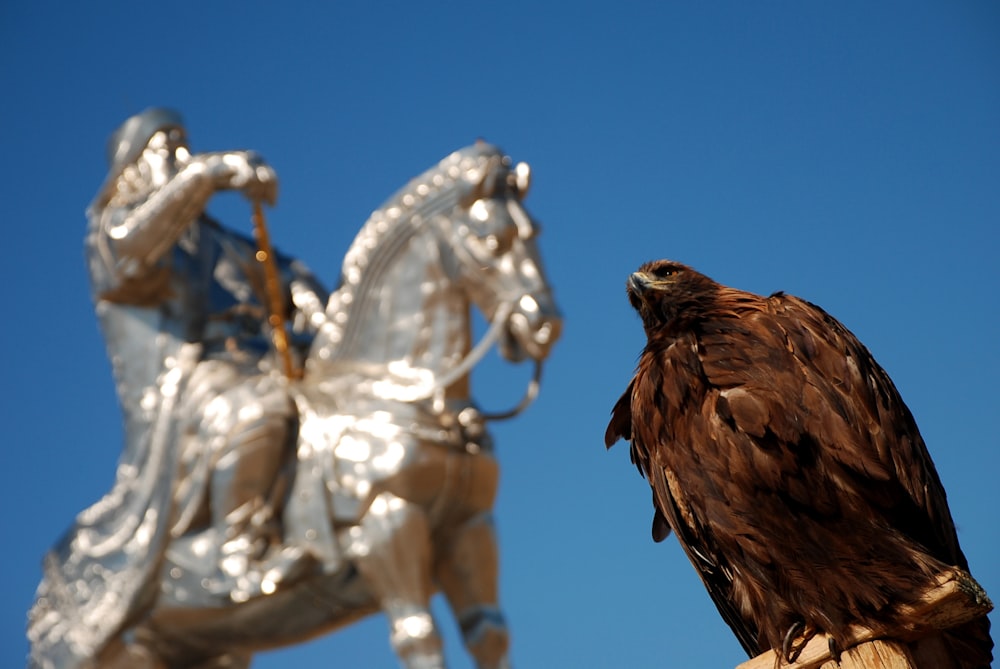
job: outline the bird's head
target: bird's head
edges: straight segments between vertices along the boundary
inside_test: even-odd
[[[638,313],[648,335],[674,320],[686,310],[701,305],[714,294],[717,284],[709,278],[683,264],[669,260],[658,260],[645,263],[635,272],[630,275],[627,282],[627,292],[630,303]]]

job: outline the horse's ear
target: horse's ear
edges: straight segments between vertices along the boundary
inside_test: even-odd
[[[518,194],[518,199],[523,200],[526,196],[530,188],[531,182],[531,170],[529,165],[524,162],[518,162],[510,176],[514,180],[512,184]]]

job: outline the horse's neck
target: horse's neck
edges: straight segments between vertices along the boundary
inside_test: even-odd
[[[331,296],[326,312],[326,322],[321,325],[308,358],[307,372],[318,380],[357,372],[371,379],[385,378],[394,383],[435,384],[442,378],[452,379],[470,349],[469,303],[462,286],[456,285],[442,268],[442,252],[432,227],[458,205],[463,192],[459,184],[477,180],[471,174],[499,153],[495,147],[478,143],[473,147],[453,153],[403,188],[371,216],[356,237],[344,260],[341,288]],[[455,385],[464,387],[464,379]]]
[[[328,322],[321,330],[310,356],[311,373],[326,375],[358,374],[370,378],[382,378],[403,384],[430,384],[459,365],[470,348],[470,308],[464,292],[443,272],[433,236],[425,227],[423,234],[413,235],[394,258],[382,259],[375,254],[352,275],[347,265],[352,262],[351,251],[345,261],[345,275],[352,279],[331,296],[327,311]]]
[[[382,281],[372,287],[365,299],[368,303],[354,314],[344,345],[337,356],[356,361],[439,372],[454,366],[468,349],[467,325],[469,307],[463,295],[443,277],[435,276],[430,267],[418,268],[411,264],[400,263],[385,273]]]

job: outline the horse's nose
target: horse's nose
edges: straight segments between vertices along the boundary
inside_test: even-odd
[[[522,297],[509,321],[510,333],[527,355],[536,360],[544,359],[549,353],[552,347],[561,334],[562,324],[562,318],[557,309],[551,304],[540,304],[534,297],[526,295]]]

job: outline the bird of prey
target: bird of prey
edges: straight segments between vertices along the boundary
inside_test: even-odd
[[[817,305],[781,292],[765,297],[724,286],[680,263],[662,260],[645,264],[627,280],[627,297],[641,318],[647,339],[632,380],[614,408],[605,438],[608,448],[621,438],[631,441],[631,459],[652,487],[654,507],[653,536],[659,542],[673,530],[721,614],[750,656],[781,648],[788,655],[788,638],[825,632],[843,649],[849,624],[896,626],[901,623],[899,609],[931,586],[936,575],[952,566],[967,570],[942,485],[912,415],[887,374],[854,335]],[[989,622],[985,616],[947,632],[946,642],[964,669],[988,668],[992,658]]]

